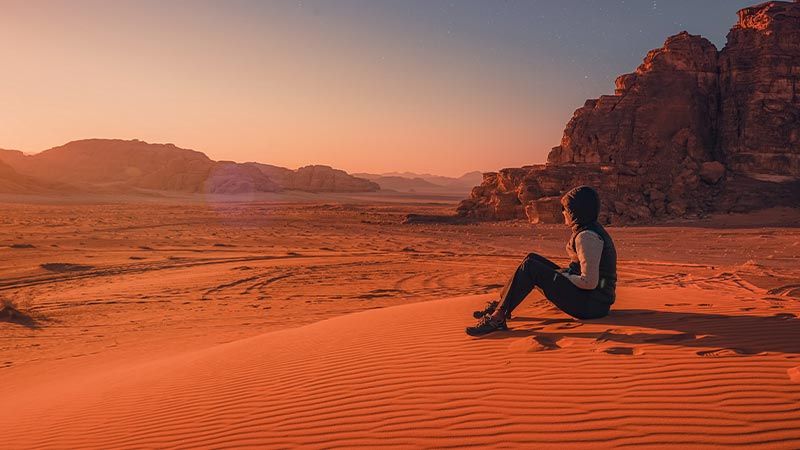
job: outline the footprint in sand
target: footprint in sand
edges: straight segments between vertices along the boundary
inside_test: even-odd
[[[559,343],[562,339],[561,337],[541,336],[536,336],[532,338],[530,348],[527,350],[530,352],[535,352],[551,350],[556,350],[562,348]]]
[[[609,340],[613,340],[617,336],[630,336],[636,333],[632,330],[620,329],[607,329],[600,334],[594,341],[595,344],[608,342]]]
[[[615,347],[611,347],[601,350],[605,353],[615,355],[621,355],[636,356],[644,354],[643,350],[637,347],[632,347],[619,346]]]
[[[552,350],[557,350],[572,344],[571,340],[558,336],[543,335],[539,336],[535,336],[529,339],[522,339],[511,344],[510,347],[515,350],[530,352],[538,352]]]
[[[720,348],[722,349],[717,349],[701,351],[696,352],[697,356],[716,358],[720,357],[743,356],[750,356],[759,354],[759,353],[748,349],[738,348]]]

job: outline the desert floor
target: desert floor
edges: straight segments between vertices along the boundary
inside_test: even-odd
[[[473,310],[497,294],[513,269],[528,252],[538,252],[564,265],[568,229],[562,225],[533,226],[520,221],[472,224],[401,224],[406,213],[449,214],[455,207],[451,201],[350,196],[287,202],[210,203],[198,201],[88,204],[4,203],[0,220],[0,295],[30,317],[0,320],[0,404],[5,448],[322,447],[454,447],[466,445],[509,447],[616,447],[650,445],[696,448],[736,445],[800,448],[800,214],[784,209],[658,226],[609,228],[620,254],[618,299],[611,316],[596,321],[576,321],[555,310],[535,291],[519,309],[511,331],[476,340],[463,334]]]

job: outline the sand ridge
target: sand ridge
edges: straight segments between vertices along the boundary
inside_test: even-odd
[[[316,448],[389,446],[418,448],[475,445],[483,447],[521,446],[586,448],[652,445],[699,448],[738,445],[790,448],[800,445],[800,386],[790,375],[800,367],[800,328],[793,313],[771,314],[767,304],[743,315],[738,309],[751,301],[722,298],[712,291],[689,287],[661,289],[622,287],[617,311],[608,318],[583,322],[565,318],[535,294],[512,324],[513,330],[476,340],[463,334],[471,310],[491,296],[462,297],[360,312],[155,361],[52,385],[59,398],[52,399],[50,389],[19,389],[1,394],[11,405],[6,439],[21,448],[205,448],[310,446]],[[700,306],[713,302],[714,310]]]
[[[17,448],[373,447],[456,447],[466,445],[533,448],[659,446],[702,448],[739,444],[768,448],[798,447],[798,295],[800,232],[794,226],[710,223],[610,229],[619,250],[620,292],[616,311],[610,318],[586,322],[570,320],[533,294],[517,313],[510,332],[475,340],[463,334],[474,308],[498,293],[509,273],[529,250],[564,263],[565,227],[534,227],[518,222],[471,224],[401,224],[408,211],[440,213],[443,205],[323,204],[155,205],[8,205],[0,232],[0,296],[15,301],[32,319],[26,322],[0,320],[1,410],[9,432],[3,446]]]

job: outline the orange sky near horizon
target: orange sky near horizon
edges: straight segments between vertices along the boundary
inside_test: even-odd
[[[0,87],[0,148],[37,152],[77,139],[94,138],[138,139],[199,150],[218,160],[256,161],[294,168],[309,164],[326,164],[352,172],[414,171],[456,176],[472,170],[484,171],[543,162],[549,149],[557,144],[572,112],[588,98],[612,91],[614,75],[634,69],[647,49],[660,45],[666,35],[645,39],[625,52],[624,62],[604,60],[620,50],[592,44],[591,35],[568,39],[547,28],[550,21],[589,20],[578,17],[561,3],[537,2],[538,11],[526,3],[456,2],[271,1],[114,1],[30,1],[0,0],[0,61],[5,62]]]

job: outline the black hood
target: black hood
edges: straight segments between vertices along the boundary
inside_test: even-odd
[[[596,190],[589,186],[583,185],[572,189],[562,197],[561,202],[564,207],[569,213],[572,219],[571,226],[575,229],[592,224],[597,221],[600,209],[600,201],[599,196]]]

